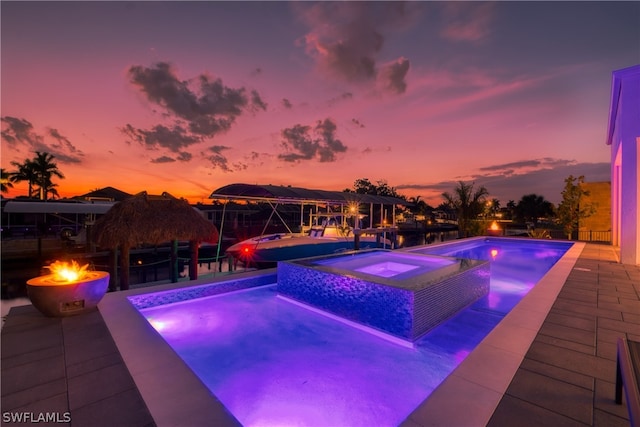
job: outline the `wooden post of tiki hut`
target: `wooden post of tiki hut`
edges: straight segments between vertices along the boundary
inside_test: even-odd
[[[170,266],[170,270],[171,282],[174,283],[178,281],[179,272],[178,271],[178,241],[174,239],[171,243]]]
[[[195,240],[190,240],[190,255],[189,270],[189,274],[190,280],[196,280],[198,276],[198,262],[199,242]]]
[[[109,282],[109,291],[111,292],[117,290],[118,286],[118,248],[116,247],[110,251],[109,258],[110,275]]]
[[[96,221],[93,235],[95,243],[99,246],[113,250],[120,249],[120,290],[129,289],[129,256],[130,248],[145,244],[154,245],[181,240],[190,242],[191,252],[190,270],[189,274],[191,279],[197,278],[197,252],[198,244],[203,241],[218,241],[218,232],[215,226],[205,218],[184,199],[178,199],[165,192],[159,196],[148,195],[142,192],[115,204],[106,214]],[[178,255],[172,252],[172,258]]]

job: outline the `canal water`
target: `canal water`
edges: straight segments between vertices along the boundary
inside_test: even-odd
[[[88,263],[93,270],[109,270],[109,258],[107,253],[89,254],[84,252],[72,251],[59,245],[55,248],[49,249],[53,242],[46,242],[45,251],[39,256],[35,253],[31,252],[24,256],[11,253],[3,240],[1,271],[2,284],[1,289],[1,297],[3,301],[26,297],[26,280],[49,272],[43,267],[50,264],[56,260],[76,260],[81,265]],[[132,250],[130,261],[130,286],[135,287],[154,282],[165,282],[170,279],[169,247],[160,247],[141,250]],[[457,231],[452,231],[440,233],[424,233],[407,231],[397,235],[397,248],[414,246],[440,242],[457,238]],[[221,272],[228,272],[229,266],[226,257],[216,262],[217,247],[213,246],[200,249],[199,256],[198,277]],[[178,252],[179,276],[183,278],[188,277],[188,262],[189,252],[187,247],[181,247]],[[224,256],[224,250],[220,250],[220,256]],[[243,266],[235,267],[242,272]]]

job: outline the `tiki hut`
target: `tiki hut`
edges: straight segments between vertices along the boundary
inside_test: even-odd
[[[113,250],[113,269],[117,268],[115,258],[120,250],[120,289],[124,290],[129,288],[129,262],[130,248],[145,244],[155,245],[172,241],[172,282],[177,280],[177,240],[189,241],[191,253],[189,268],[190,279],[197,278],[198,247],[200,242],[217,242],[219,236],[216,227],[200,214],[183,199],[178,199],[167,193],[157,196],[149,195],[144,191],[115,204],[106,214],[96,221],[92,230],[93,241],[99,246]]]

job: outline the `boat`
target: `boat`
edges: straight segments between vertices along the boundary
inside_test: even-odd
[[[236,183],[219,188],[211,193],[210,198],[225,201],[237,201],[243,203],[257,203],[270,206],[272,210],[267,222],[268,225],[274,216],[281,220],[288,232],[265,234],[267,225],[259,235],[239,242],[231,246],[225,252],[231,263],[242,262],[245,267],[273,267],[279,261],[326,255],[355,249],[392,248],[392,243],[386,236],[395,236],[398,230],[395,224],[395,210],[397,205],[408,205],[407,201],[396,197],[348,192],[343,192],[287,186],[259,185]],[[293,232],[276,208],[281,205],[298,205],[300,214],[294,219],[299,221],[299,233]],[[224,229],[226,202],[222,206],[220,230]],[[368,213],[360,208],[369,205]],[[368,222],[368,229],[362,226]],[[237,217],[231,219],[237,222]],[[380,227],[374,227],[375,222]]]
[[[384,248],[392,248],[392,242],[380,233],[363,234],[333,218],[323,222],[321,226],[314,226],[304,233],[278,233],[262,235],[247,239],[230,246],[226,251],[227,256],[231,257],[236,263],[240,261],[246,266],[266,267],[273,266],[279,261],[325,255],[357,249]],[[359,234],[358,246],[356,249],[356,234]]]

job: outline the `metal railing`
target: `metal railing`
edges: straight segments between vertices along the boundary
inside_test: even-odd
[[[604,231],[586,230],[582,230],[578,232],[578,241],[599,242],[605,242],[610,243],[612,238],[611,230]]]

